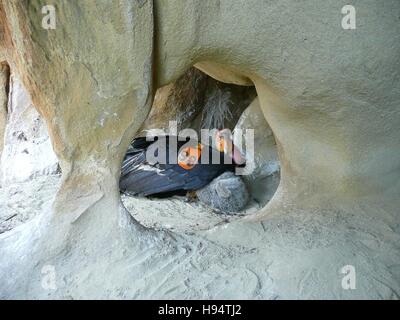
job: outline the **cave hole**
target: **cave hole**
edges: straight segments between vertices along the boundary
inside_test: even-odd
[[[193,129],[200,135],[200,129],[228,128],[234,133],[241,130],[254,129],[254,156],[251,160],[255,166],[252,174],[241,176],[250,195],[247,205],[241,210],[233,214],[218,210],[198,200],[189,200],[186,196],[151,197],[141,197],[129,195],[122,193],[121,198],[124,205],[134,218],[147,227],[158,229],[166,228],[171,230],[188,232],[192,231],[209,229],[218,224],[231,221],[247,215],[254,214],[265,206],[271,199],[277,190],[280,180],[280,166],[276,144],[274,136],[261,110],[256,91],[254,86],[241,86],[218,81],[199,70],[193,67],[174,82],[160,88],[156,92],[150,113],[135,137],[144,137],[149,132],[162,129],[167,132],[171,121],[175,121],[178,131],[187,128]],[[245,148],[241,148],[242,152],[246,154]]]

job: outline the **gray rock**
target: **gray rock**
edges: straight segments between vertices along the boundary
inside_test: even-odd
[[[280,163],[278,155],[277,147],[272,130],[266,120],[260,106],[259,100],[257,97],[242,114],[235,127],[234,136],[234,143],[246,156],[246,165],[250,170],[249,174],[242,176],[253,198],[262,205],[268,203],[275,193],[278,187],[280,179]],[[254,130],[254,153],[246,149],[246,145],[241,143],[245,141],[245,134],[248,129]]]
[[[231,172],[226,172],[213,180],[210,184],[196,192],[200,201],[213,208],[229,214],[237,213],[245,207],[249,200],[249,194],[246,185],[240,177]]]

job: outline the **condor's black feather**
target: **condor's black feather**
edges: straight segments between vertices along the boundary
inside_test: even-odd
[[[125,193],[143,196],[148,196],[152,195],[161,196],[167,194],[180,194],[184,191],[196,190],[201,188],[211,182],[214,178],[227,171],[234,171],[235,164],[224,164],[224,153],[220,152],[215,149],[208,147],[210,163],[213,156],[220,159],[220,164],[209,164],[201,163],[202,157],[199,162],[190,170],[185,170],[177,164],[177,154],[179,150],[189,140],[181,141],[177,141],[177,152],[172,155],[175,161],[170,161],[169,156],[170,139],[178,139],[174,136],[159,136],[154,140],[165,139],[166,150],[162,150],[166,156],[166,163],[148,163],[146,156],[146,151],[156,141],[148,141],[145,137],[136,138],[131,145],[126,154],[121,169],[120,190]],[[195,140],[193,144],[198,144]]]

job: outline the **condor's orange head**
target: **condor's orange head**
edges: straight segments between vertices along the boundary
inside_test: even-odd
[[[196,146],[191,146],[185,147],[181,149],[178,155],[178,165],[184,169],[186,170],[190,170],[198,163],[201,156],[201,151],[203,146],[200,143]]]

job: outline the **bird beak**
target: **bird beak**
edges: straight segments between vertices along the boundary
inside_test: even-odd
[[[187,170],[191,170],[199,161],[203,147],[204,146],[199,143],[197,147],[187,147],[180,151],[180,152],[178,156],[178,165],[184,169]],[[182,158],[184,159],[180,159],[179,155],[182,155],[180,154],[185,153],[185,157]]]

